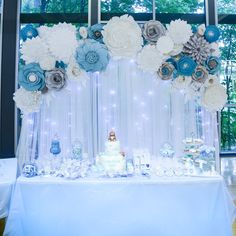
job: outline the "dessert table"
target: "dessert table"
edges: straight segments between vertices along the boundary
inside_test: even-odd
[[[213,177],[154,177],[150,178],[146,177],[99,179],[91,179],[87,178],[74,180],[67,180],[62,178],[46,177],[36,177],[32,178],[18,177],[12,199],[10,211],[4,235],[11,236],[45,236],[53,235],[62,236],[66,235],[75,236],[188,236],[232,236],[231,227],[235,212],[234,205],[221,176]]]
[[[8,214],[10,199],[12,191],[13,186],[15,182],[16,178],[17,163],[16,158],[10,158],[8,159],[0,159],[0,219],[3,218],[5,218]]]

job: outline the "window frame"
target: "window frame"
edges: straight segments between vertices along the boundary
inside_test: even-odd
[[[18,6],[18,10],[14,10],[14,15],[16,16],[16,20],[12,24],[19,28],[19,24],[36,23],[42,24],[45,23],[57,23],[61,22],[74,23],[88,23],[88,25],[99,23],[97,22],[103,23],[107,22],[109,19],[115,15],[122,15],[118,14],[105,13],[105,17],[106,21],[101,20],[101,0],[88,0],[88,13],[20,13],[20,1],[10,0],[4,0],[10,2],[17,2]],[[204,13],[190,13],[186,14],[178,13],[156,13],[155,11],[156,5],[155,0],[153,0],[153,13],[130,13],[138,22],[144,22],[151,19],[155,19],[160,21],[163,23],[168,23],[172,20],[180,18],[187,21],[191,24],[200,24],[205,22],[207,24],[236,24],[236,14],[218,14],[216,4],[216,0],[205,0]],[[6,119],[6,117],[14,116],[16,114],[16,110],[13,112],[10,110],[5,112],[5,114],[0,120]],[[5,142],[5,134],[1,128],[1,139],[4,145],[9,145],[9,140]],[[236,152],[234,153],[224,153],[220,152],[220,157],[224,158],[228,156],[236,156]],[[14,132],[8,132],[10,137],[11,136],[15,137],[15,145],[17,138],[18,130],[16,127]],[[16,38],[15,46],[18,46],[18,42],[17,30],[12,37]],[[12,124],[11,122],[7,125],[6,130],[12,130]],[[14,91],[13,88],[9,87],[8,92],[11,96]],[[7,68],[6,64],[1,64],[4,66],[5,70],[9,72],[13,68]],[[3,23],[6,16],[3,11],[1,15]],[[12,76],[7,79],[15,81],[15,76],[11,75]],[[11,146],[10,157],[15,153]],[[2,97],[1,103],[3,102],[7,103],[6,98]],[[7,53],[8,48],[4,49],[4,47],[2,54]],[[3,92],[3,88],[1,86],[1,94],[5,94],[6,91]],[[0,146],[0,159],[2,156],[2,149]],[[16,61],[18,59],[17,55],[13,55]],[[12,13],[12,8],[7,11]],[[14,68],[17,69],[17,62]],[[14,122],[14,127],[17,126]],[[219,129],[220,129],[220,124],[218,125]],[[0,75],[3,75],[2,71]],[[218,112],[218,118],[220,117]],[[219,134],[220,137],[220,131]]]

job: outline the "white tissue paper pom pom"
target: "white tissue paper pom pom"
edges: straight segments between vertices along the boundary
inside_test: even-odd
[[[19,88],[14,94],[13,100],[15,101],[16,105],[21,111],[23,113],[25,113],[38,112],[40,108],[41,102],[41,91],[28,91],[23,88]]]

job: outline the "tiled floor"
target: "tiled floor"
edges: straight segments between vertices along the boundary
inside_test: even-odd
[[[5,222],[3,219],[0,219],[0,236],[4,235],[3,234],[3,233]],[[233,236],[236,236],[236,221],[235,221],[232,227],[233,229]]]

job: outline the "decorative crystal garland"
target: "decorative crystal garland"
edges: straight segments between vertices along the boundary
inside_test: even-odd
[[[155,73],[158,79],[165,81],[171,81],[173,89],[182,90],[186,93],[186,99],[195,98],[205,107],[210,111],[216,111],[222,109],[227,99],[226,89],[220,84],[217,75],[220,69],[219,50],[217,42],[220,36],[220,30],[215,26],[211,25],[206,27],[202,24],[196,29],[192,29],[190,25],[185,21],[179,19],[171,22],[166,28],[158,21],[153,20],[146,22],[142,28],[135,22],[132,16],[124,15],[120,17],[114,17],[105,25],[97,24],[87,28],[80,26],[78,40],[77,37],[77,30],[72,24],[60,23],[51,27],[42,26],[36,29],[31,25],[25,26],[21,31],[21,37],[23,41],[20,51],[21,57],[21,63],[18,80],[20,87],[14,94],[14,99],[18,108],[20,108],[22,113],[36,112],[40,110],[42,96],[49,93],[57,94],[55,92],[65,88],[69,80],[76,80],[80,83],[85,86],[88,79],[87,72],[100,72],[105,71],[111,57],[115,59],[125,58],[134,59],[140,69],[149,73]]]

